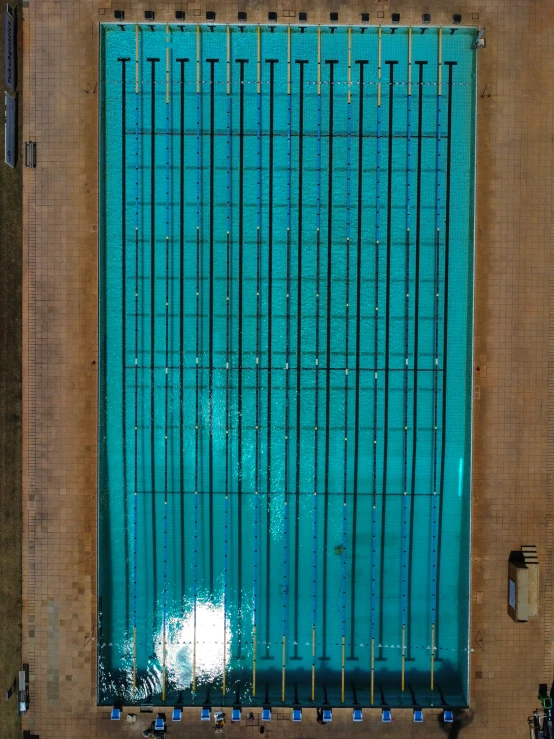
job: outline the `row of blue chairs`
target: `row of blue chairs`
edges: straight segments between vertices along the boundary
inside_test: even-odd
[[[360,722],[363,720],[362,709],[359,705],[353,708],[353,722]],[[302,721],[302,707],[293,707],[292,714],[292,721],[297,722]],[[423,710],[419,708],[413,708],[413,715],[414,722],[419,723],[423,723]],[[382,721],[386,723],[392,722],[392,711],[388,708],[382,708]],[[322,719],[326,723],[332,722],[332,709],[328,707],[323,709]],[[452,710],[446,708],[443,712],[443,719],[445,723],[452,723],[454,719]],[[271,720],[271,707],[264,707],[262,711],[261,721],[266,722]],[[231,718],[232,722],[238,722],[241,718],[241,708],[233,708]],[[209,707],[204,707],[201,712],[201,720],[209,721],[211,713]]]
[[[353,709],[353,722],[359,722],[363,721],[362,708],[356,705]],[[302,721],[302,707],[294,707],[292,713],[292,721],[297,722]],[[392,711],[388,708],[382,708],[382,722],[388,723],[392,722]],[[419,723],[423,723],[423,710],[419,708],[413,708],[413,715],[414,722]],[[178,722],[182,720],[182,709],[175,707],[173,709],[171,718],[173,722]],[[454,719],[452,710],[446,708],[443,712],[443,721],[446,723],[452,723]],[[232,709],[231,722],[239,722],[241,719],[241,709],[236,707]],[[328,707],[323,709],[323,721],[327,723],[332,722],[332,709]],[[155,720],[155,730],[160,731],[164,731],[164,718],[159,714]],[[211,717],[211,712],[209,707],[203,707],[201,711],[201,721],[209,721]],[[262,721],[266,722],[271,720],[271,707],[264,707],[262,710]],[[121,709],[117,707],[113,707],[111,713],[111,720],[120,720],[121,716]]]

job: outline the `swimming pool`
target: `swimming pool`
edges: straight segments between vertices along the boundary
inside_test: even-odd
[[[468,683],[468,654],[475,99],[475,29],[463,28],[107,25],[101,25],[100,290],[98,703],[264,704],[466,705]]]

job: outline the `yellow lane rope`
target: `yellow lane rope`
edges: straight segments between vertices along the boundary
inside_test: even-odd
[[[442,28],[439,28],[438,64],[438,95],[440,96],[442,93]]]
[[[318,95],[322,94],[321,93],[321,28],[322,27],[318,26],[318,68],[317,66],[318,72]]]
[[[135,74],[136,84],[135,89],[137,95],[139,91],[139,28],[138,23],[135,27]]]
[[[201,77],[201,71],[200,48],[200,27],[198,24],[196,27],[196,79],[196,89],[197,93],[200,93]]]
[[[261,28],[258,24],[257,31],[257,93],[259,94],[261,90],[261,32]]]
[[[288,61],[287,66],[287,94],[290,95],[291,93],[291,27],[289,24],[287,31],[287,57]]]
[[[375,665],[375,642],[373,637],[371,643],[371,705],[374,706],[374,699]]]
[[[433,623],[431,627],[431,678],[430,687],[433,692],[434,689],[434,652],[435,630],[435,624]]]
[[[255,696],[256,694],[256,681],[257,659],[257,628],[255,624],[253,627],[253,664],[252,668],[253,674],[252,691],[252,695]]]
[[[286,640],[284,634],[282,637],[282,701],[285,702],[285,691],[286,683],[285,668],[286,646]]]
[[[350,103],[351,101],[351,29],[352,28],[348,27],[348,83],[347,88],[348,86],[347,102]]]
[[[402,674],[401,683],[402,683],[401,688],[403,692],[405,689],[405,625],[402,625],[402,663],[401,670]]]
[[[342,636],[341,653],[341,701],[344,705],[345,689],[345,638],[346,637]]]
[[[315,658],[316,636],[316,629],[315,625],[312,625],[312,675],[311,696],[311,700],[314,701],[315,699]]]
[[[410,26],[408,34],[408,95],[411,95],[411,87],[412,65],[412,29]]]
[[[133,688],[132,686],[133,692],[133,697],[137,689],[136,688],[137,663],[137,638],[136,625],[133,629]]]
[[[377,104],[380,108],[381,96],[381,53],[382,41],[381,37],[382,31],[381,27],[379,27],[378,32],[378,77],[377,100]]]
[[[230,91],[231,77],[231,57],[230,26],[227,26],[226,34],[227,40],[227,95],[230,95],[231,89]]]

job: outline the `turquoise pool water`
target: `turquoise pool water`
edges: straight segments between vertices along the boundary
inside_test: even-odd
[[[101,25],[99,547],[98,703],[262,704],[405,705],[467,704],[468,653],[475,74],[474,29],[318,27],[163,26]]]

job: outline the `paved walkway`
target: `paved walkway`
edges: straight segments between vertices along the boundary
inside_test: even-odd
[[[327,21],[329,10],[339,10],[340,22],[358,22],[359,12],[369,10],[372,22],[387,21],[392,10],[400,12],[402,22],[419,23],[422,10],[431,12],[433,23],[448,24],[454,11],[487,28],[487,49],[479,53],[478,158],[475,361],[474,440],[471,704],[476,713],[462,737],[527,737],[526,717],[536,705],[537,683],[552,680],[551,562],[554,455],[554,287],[552,262],[554,4],[548,0],[492,0],[428,1],[424,7],[409,0],[398,0],[394,7],[381,0],[324,5],[314,0],[303,3],[219,2],[210,7],[192,2],[117,0],[129,21],[142,19],[145,8],[156,10],[156,21],[171,21],[177,8],[185,9],[188,19],[203,18],[206,9],[216,9],[218,21],[235,21],[237,9],[247,9],[249,21],[264,21],[272,9],[285,21],[297,10],[307,10],[309,22]],[[31,664],[31,710],[24,724],[42,739],[139,735],[149,720],[115,723],[95,703],[97,283],[97,189],[98,21],[112,20],[112,2],[96,0],[29,0],[23,9],[24,51],[24,140],[37,140],[37,169],[24,172],[24,438],[23,659]],[[324,732],[338,736],[373,733],[407,737],[446,736],[429,712],[423,727],[413,725],[410,713],[396,712],[393,726],[383,726],[374,712],[362,725],[354,725],[347,709],[323,730],[306,711],[302,725],[275,719],[266,732],[266,737],[311,737]],[[506,561],[510,551],[524,543],[537,543],[542,564],[540,617],[526,625],[515,625],[506,614]],[[213,733],[213,725],[201,725],[195,708],[183,723],[171,727],[171,736],[199,737]],[[229,725],[228,735],[254,736],[258,729]]]

